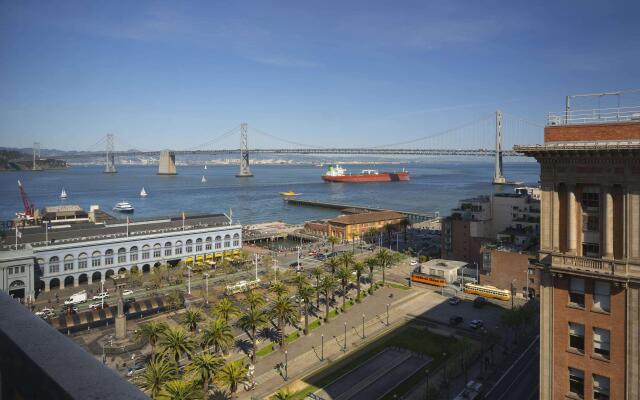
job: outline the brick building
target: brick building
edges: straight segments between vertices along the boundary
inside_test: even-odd
[[[536,267],[541,271],[540,332],[540,399],[640,399],[640,122],[638,118],[639,106],[634,113],[622,108],[611,112],[595,110],[578,117],[568,109],[562,114],[550,117],[550,125],[545,128],[544,145],[516,146],[516,150],[536,158],[540,164],[542,188],[540,250]]]
[[[370,211],[344,215],[324,221],[310,221],[305,223],[305,230],[309,233],[321,236],[334,236],[343,241],[358,240],[367,234],[370,230],[379,231],[384,230],[387,225],[391,226],[396,230],[401,229],[401,225],[407,222],[407,218],[405,214],[400,213],[393,211]]]
[[[482,268],[482,272],[480,275],[480,284],[494,286],[503,289],[508,289],[513,288],[516,292],[524,295],[528,292],[530,297],[534,297],[539,294],[540,280],[540,272],[530,265],[531,254],[527,252],[522,252],[517,249],[503,248],[505,247],[491,245],[483,248],[482,253],[483,257]]]

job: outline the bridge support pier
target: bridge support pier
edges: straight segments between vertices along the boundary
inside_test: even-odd
[[[113,134],[107,134],[106,149],[106,156],[104,173],[110,173],[108,174],[116,173],[115,162],[114,155]]]
[[[249,156],[247,138],[247,123],[242,123],[240,129],[241,138],[240,157],[240,170],[236,177],[253,177],[249,165]]]
[[[158,175],[177,175],[176,169],[175,160],[175,152],[168,150],[164,150],[160,152],[159,163]]]
[[[493,180],[493,184],[505,184],[506,180],[503,174],[502,136],[502,113],[498,110],[496,113],[496,134],[495,167],[495,171]]]

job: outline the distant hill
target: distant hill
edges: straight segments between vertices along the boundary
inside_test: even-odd
[[[13,149],[0,149],[0,171],[8,171],[31,170],[33,167],[33,162],[32,155],[28,153]],[[61,160],[45,158],[36,160],[36,167],[43,170],[52,169],[63,169],[69,167],[65,161]]]

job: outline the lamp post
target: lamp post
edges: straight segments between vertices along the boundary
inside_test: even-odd
[[[208,281],[209,275],[208,273],[204,273],[205,281],[205,288],[206,294],[205,303],[208,307],[209,304],[208,293]]]
[[[511,285],[511,309],[515,308],[514,307],[514,283],[516,280],[516,278],[514,278],[511,282],[510,287]]]
[[[529,292],[529,267],[527,266],[525,279],[526,283],[526,287],[525,300],[527,300],[528,301],[530,297]]]
[[[363,339],[367,338],[366,337],[365,332],[365,315],[363,312],[362,317],[362,331]]]
[[[426,382],[425,395],[425,399],[428,400],[429,400],[430,395],[429,392],[429,370],[427,370],[425,371],[426,375]]]
[[[284,380],[287,381],[288,379],[288,353],[286,349],[284,353],[285,355],[285,363],[284,367],[285,371],[284,376]]]
[[[386,310],[386,325],[389,326],[389,306],[390,306],[387,302],[386,308],[387,312]]]
[[[324,334],[321,334],[321,361],[324,361]]]
[[[344,336],[343,351],[346,352],[347,350],[347,324],[345,321],[344,326]]]
[[[191,266],[190,268],[187,264],[188,276],[188,291],[187,291],[190,296],[191,294]]]
[[[104,290],[104,280],[101,279],[101,309],[104,309],[104,297],[105,299]]]
[[[476,262],[474,262],[474,263],[476,267],[476,283],[479,284],[480,284],[479,275],[479,264]]]

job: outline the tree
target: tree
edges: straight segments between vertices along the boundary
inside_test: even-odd
[[[370,285],[368,290],[369,294],[373,294],[373,273],[376,265],[378,265],[378,261],[376,257],[374,255],[373,257],[369,257],[365,259],[365,263],[369,269],[369,281]]]
[[[176,327],[174,328],[168,328],[164,330],[159,344],[162,348],[162,354],[171,357],[178,366],[181,356],[185,355],[190,356],[195,346],[193,339],[182,327]]]
[[[332,257],[327,260],[326,264],[330,269],[331,270],[331,274],[335,274],[336,269],[338,268],[341,263],[338,257]]]
[[[218,389],[214,390],[209,399],[210,400],[231,400],[232,398],[230,393],[224,390],[223,390]]]
[[[257,292],[253,290],[251,290],[245,294],[245,302],[250,308],[251,309],[256,309],[264,305],[266,301],[265,300],[262,294]]]
[[[195,355],[185,370],[192,376],[196,382],[202,383],[203,387],[203,400],[208,400],[208,395],[209,385],[217,372],[224,364],[224,361],[221,357],[205,352]]]
[[[134,334],[135,340],[147,340],[151,346],[151,355],[153,356],[155,353],[155,348],[156,344],[161,338],[164,331],[168,328],[167,324],[163,322],[152,321],[147,323],[140,325]]]
[[[281,389],[276,392],[272,398],[272,399],[277,400],[289,400],[293,399],[293,394],[286,389]]]
[[[293,281],[296,287],[296,290],[299,303],[298,304],[298,319],[302,318],[301,317],[302,307],[302,302],[300,301],[299,294],[301,287],[302,287],[309,284],[308,279],[304,274],[300,273],[296,273],[296,274],[293,279]]]
[[[340,263],[346,267],[347,268],[351,267],[350,266],[354,261],[354,253],[352,252],[344,252],[339,258]]]
[[[394,226],[390,224],[385,224],[383,228],[386,232],[387,233],[388,241],[389,245],[391,245],[391,234],[394,230]]]
[[[218,354],[222,351],[226,351],[234,343],[234,336],[231,328],[225,320],[221,318],[217,318],[209,322],[202,331],[202,334],[200,338],[200,343],[203,349],[206,349],[212,346],[214,347],[214,354]]]
[[[187,328],[192,333],[196,331],[198,325],[204,318],[202,310],[198,308],[188,308],[183,316],[182,321]]]
[[[222,385],[228,387],[232,395],[233,396],[237,391],[239,385],[248,382],[247,369],[243,364],[241,359],[237,361],[228,363],[223,367],[222,367],[216,376],[216,380]]]
[[[177,369],[174,363],[162,357],[153,357],[146,365],[144,372],[135,379],[136,384],[147,394],[153,399],[157,399],[165,383],[166,382],[173,379],[177,376]]]
[[[407,218],[403,218],[399,223],[400,227],[402,227],[403,231],[403,240],[405,247],[407,243],[407,230],[410,225],[411,227],[411,224]]]
[[[279,296],[273,301],[269,312],[272,318],[276,318],[279,335],[280,348],[284,348],[286,346],[284,329],[286,325],[294,325],[296,314],[296,308],[291,299],[287,296]]]
[[[374,228],[372,227],[367,230],[367,236],[372,240],[372,244],[374,242],[373,238],[378,234],[378,231]]]
[[[356,281],[357,293],[357,297],[356,301],[359,302],[361,301],[361,284],[360,280],[365,267],[364,263],[360,262],[355,262],[353,265],[353,269],[356,273]]]
[[[317,266],[313,269],[312,274],[312,275],[316,280],[316,288],[315,286],[316,294],[316,308],[320,309],[319,308],[320,294],[320,281],[323,276],[325,272],[323,268],[319,266]]]
[[[391,264],[394,259],[393,255],[389,250],[385,249],[380,249],[376,256],[378,263],[381,267],[382,269],[383,281],[383,285],[387,283],[386,282],[385,269]]]
[[[329,295],[332,294],[337,286],[337,282],[335,278],[331,275],[327,275],[322,278],[321,285],[322,291],[324,295],[325,301],[325,321],[328,321],[329,312],[329,308],[330,302]]]
[[[251,308],[242,314],[237,323],[238,327],[246,332],[250,335],[252,342],[252,349],[251,358],[252,364],[256,364],[257,338],[257,331],[268,323],[268,319],[267,315],[263,310],[256,308]]]
[[[228,297],[225,297],[217,303],[213,308],[213,315],[221,318],[228,322],[231,317],[238,315],[240,311],[239,308],[234,305]]]
[[[174,290],[169,293],[168,298],[168,303],[169,309],[173,310],[174,312],[184,304],[184,299],[181,294],[178,290]]]
[[[194,400],[198,398],[198,391],[195,385],[191,382],[180,379],[175,379],[165,383],[159,397],[157,398],[164,400]]]
[[[346,312],[345,303],[347,292],[346,288],[348,284],[349,280],[351,276],[351,271],[349,267],[344,265],[338,269],[336,276],[340,284],[342,291],[342,310]]]
[[[327,239],[331,246],[331,252],[334,253],[335,251],[335,245],[339,243],[340,241],[336,236],[330,235]]]
[[[314,295],[316,291],[311,285],[307,284],[302,286],[298,289],[298,296],[302,304],[304,304],[304,309],[305,323],[304,334],[308,336],[309,330],[309,320],[310,304]]]
[[[281,282],[276,282],[271,284],[269,291],[275,295],[276,297],[280,297],[283,296],[288,293],[288,289],[287,287],[284,283],[280,281]]]

